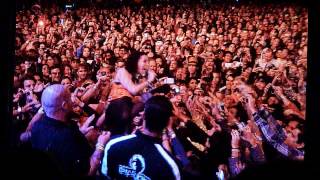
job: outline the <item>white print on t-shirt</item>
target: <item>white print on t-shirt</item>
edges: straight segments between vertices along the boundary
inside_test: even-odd
[[[129,161],[129,166],[119,165],[118,172],[120,175],[124,175],[127,177],[131,177],[135,180],[150,180],[150,178],[143,174],[143,173],[145,169],[145,162],[144,157],[138,154],[134,154]]]

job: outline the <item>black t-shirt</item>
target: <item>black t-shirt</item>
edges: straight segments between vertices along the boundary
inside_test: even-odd
[[[179,168],[173,157],[162,147],[160,139],[155,138],[145,135],[138,131],[136,134],[125,136],[120,137],[109,141],[105,148],[104,157],[102,161],[102,174],[106,175],[112,179],[146,179],[144,180],[153,179],[181,179],[181,176]]]
[[[44,118],[36,122],[33,127],[31,133],[32,133],[31,138],[32,148],[46,152],[59,167],[63,175],[70,176],[84,176],[88,173],[90,165],[90,157],[93,151],[84,135],[80,132],[78,126],[72,123],[68,124],[45,116]]]

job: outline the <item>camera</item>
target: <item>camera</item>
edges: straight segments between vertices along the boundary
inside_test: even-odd
[[[106,72],[101,72],[101,76],[106,76]]]
[[[180,92],[180,88],[177,86],[172,86],[171,89],[174,93],[175,94],[179,94]]]

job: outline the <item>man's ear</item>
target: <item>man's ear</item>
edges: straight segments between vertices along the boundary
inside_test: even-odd
[[[66,101],[63,101],[61,106],[62,106],[63,111],[64,110],[68,110],[68,106]]]

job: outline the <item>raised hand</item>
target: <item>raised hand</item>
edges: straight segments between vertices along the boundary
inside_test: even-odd
[[[148,82],[153,82],[156,76],[156,73],[152,70],[148,70],[148,77],[147,78]]]
[[[240,137],[245,140],[251,144],[252,146],[256,146],[257,144],[257,140],[253,133],[252,134],[251,128],[247,125],[244,129],[243,134],[244,135]]]
[[[111,133],[108,131],[103,131],[99,136],[97,142],[98,143],[102,145],[106,145],[106,144],[110,139]]]
[[[94,128],[94,126],[90,126],[90,123],[94,120],[95,116],[94,114],[92,115],[86,119],[86,120],[82,125],[80,128],[80,130],[84,135],[88,133],[88,132]]]
[[[232,139],[231,140],[231,144],[232,148],[239,148],[240,140],[240,136],[238,131],[236,130],[232,130],[231,133]]]

